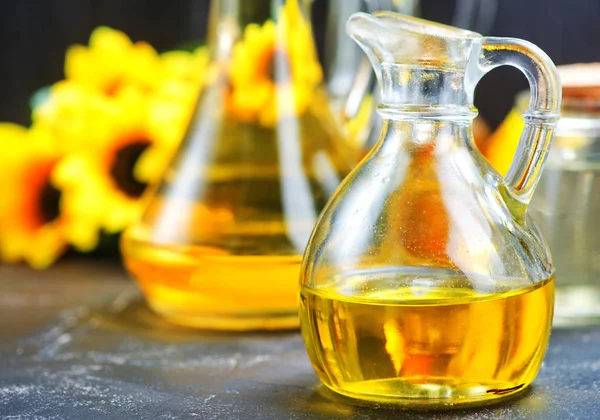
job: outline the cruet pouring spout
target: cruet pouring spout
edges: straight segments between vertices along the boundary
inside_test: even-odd
[[[373,14],[359,13],[352,15],[347,24],[347,32],[361,47],[370,59],[378,74],[380,66],[391,65],[416,66],[429,66],[464,70],[467,66],[473,53],[478,54],[477,46],[481,43],[483,37],[477,33],[392,12],[377,12]]]
[[[362,13],[354,13],[347,23],[347,32],[362,48],[367,54],[373,63],[389,64],[420,65],[424,64],[465,68],[469,60],[474,41],[480,41],[483,37],[477,33],[392,12],[381,11],[372,14]]]
[[[482,36],[477,33],[390,12],[378,12],[372,15],[361,13],[354,14],[347,23],[347,32],[362,48],[370,60],[381,87],[382,106],[413,105],[450,105],[454,107],[465,107],[464,112],[471,112],[475,82],[471,83],[467,78],[473,78],[468,70],[470,62],[476,62],[481,46]]]

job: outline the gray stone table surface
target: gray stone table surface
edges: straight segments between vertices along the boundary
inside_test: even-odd
[[[356,407],[323,390],[312,370],[298,333],[224,335],[203,333],[170,325],[150,312],[136,289],[119,267],[91,261],[61,263],[48,271],[36,272],[20,266],[0,266],[0,418],[11,419],[293,419],[600,419],[600,328],[553,331],[551,342],[543,367],[531,390],[519,399],[488,408],[445,412],[411,412],[374,407]]]

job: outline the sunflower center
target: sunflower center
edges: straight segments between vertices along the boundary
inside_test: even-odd
[[[43,187],[40,193],[40,218],[44,224],[49,223],[57,219],[60,214],[60,209],[61,191],[55,187],[50,182],[46,182]]]
[[[105,93],[106,95],[111,97],[116,96],[119,90],[122,86],[122,81],[119,79],[115,79],[110,82],[105,88]]]
[[[271,53],[267,60],[266,65],[266,76],[271,82],[275,83],[289,80],[291,76],[291,66],[288,58],[286,53],[282,50],[275,48]]]
[[[136,198],[140,197],[148,185],[138,181],[134,176],[134,168],[137,161],[150,143],[148,140],[142,139],[137,141],[130,143],[116,151],[113,162],[110,168],[110,174],[113,180],[121,191],[132,198]]]

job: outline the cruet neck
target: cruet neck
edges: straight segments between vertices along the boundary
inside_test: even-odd
[[[301,19],[306,26],[310,27],[310,12],[311,0],[211,0],[208,34],[208,44],[211,49],[211,55],[216,58],[228,55],[235,41],[242,37],[246,28],[250,25],[261,25],[268,21],[278,22],[282,19],[295,20]]]
[[[378,12],[373,14],[357,13],[350,18],[347,25],[347,32],[361,47],[370,59],[381,88],[381,101],[380,112],[431,110],[432,106],[438,113],[470,116],[474,116],[473,99],[475,85],[480,75],[479,71],[471,71],[471,68],[478,65],[478,57],[481,50],[482,36],[476,33],[426,21],[416,18],[389,12]]]

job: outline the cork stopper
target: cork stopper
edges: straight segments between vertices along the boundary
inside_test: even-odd
[[[562,85],[563,99],[565,105],[570,104],[582,106],[592,106],[596,107],[600,106],[600,63],[580,63],[576,64],[557,66],[561,79]]]

